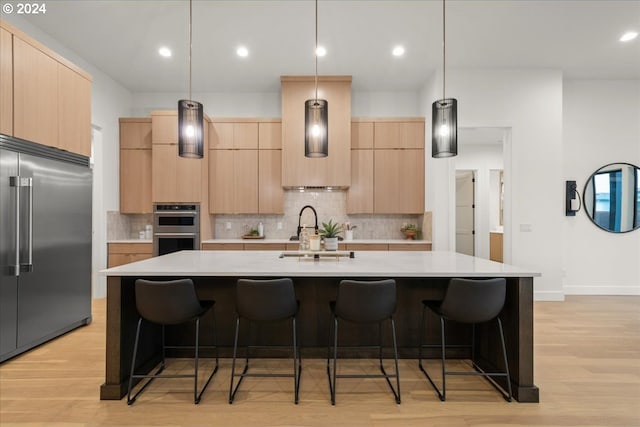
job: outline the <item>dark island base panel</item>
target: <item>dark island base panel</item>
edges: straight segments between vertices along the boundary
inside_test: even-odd
[[[503,323],[514,397],[521,402],[539,402],[538,388],[533,384],[533,281],[531,277],[519,278],[507,278],[507,299],[501,317]],[[108,277],[106,382],[101,386],[100,395],[103,400],[120,399],[126,394],[136,325],[138,317],[135,307],[133,277]],[[339,278],[295,278],[296,296],[301,301],[298,324],[302,358],[325,358],[331,322],[328,302],[336,298]],[[420,322],[422,315],[422,299],[441,300],[449,278],[397,278],[398,304],[394,315],[400,358],[417,358]],[[221,357],[231,357],[235,327],[235,287],[237,278],[225,277],[194,277],[199,298],[215,300],[216,331]],[[502,356],[495,322],[477,326],[476,352],[477,362],[484,370],[503,369]],[[283,322],[248,326],[248,322],[241,322],[243,337],[251,336],[251,345],[274,344],[291,345],[291,325]],[[159,362],[160,328],[145,323],[139,349],[138,359],[140,364],[136,371],[149,371]],[[353,325],[343,321],[340,326],[340,344],[346,346],[378,344],[378,329],[376,325]],[[190,324],[167,328],[167,345],[193,344],[194,332]],[[467,344],[471,342],[471,326],[447,323],[447,344]],[[425,336],[429,344],[440,343],[439,323],[436,317],[428,312]],[[203,345],[213,345],[213,320],[210,313],[201,320],[201,341]],[[342,357],[377,357],[377,350],[345,350],[340,353]],[[289,357],[288,353],[281,350],[254,350],[251,354],[256,357]],[[449,349],[446,356],[452,358],[470,358],[470,349]],[[390,326],[382,325],[384,346],[391,345]],[[430,348],[423,351],[427,358],[440,358],[439,350]],[[188,352],[167,355],[191,357]],[[391,356],[391,349],[387,347],[384,355]],[[161,280],[157,276],[149,280]]]

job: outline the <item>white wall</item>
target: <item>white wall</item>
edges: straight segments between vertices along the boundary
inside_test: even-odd
[[[640,80],[630,81],[608,81],[570,80],[564,82],[564,169],[563,180],[576,180],[581,196],[587,180],[594,171],[609,163],[626,162],[640,166]],[[566,275],[564,282],[564,291],[568,294],[617,294],[640,295],[640,230],[618,234],[605,232],[591,222],[583,209],[574,217],[565,217],[563,221],[565,230],[564,241],[564,264]],[[565,186],[563,181],[557,186]]]
[[[472,170],[476,171],[475,180],[475,227],[475,256],[487,259],[489,259],[489,233],[491,229],[491,217],[492,197],[490,177],[490,170],[496,170],[503,169],[503,159],[502,144],[464,144],[464,140],[459,140],[459,153],[455,160],[455,165],[457,170]],[[494,200],[497,196],[497,184],[493,196]]]
[[[101,207],[101,212],[94,212],[94,233],[93,252],[94,262],[93,275],[94,279],[93,288],[93,296],[99,298],[106,296],[106,283],[103,277],[99,278],[96,274],[97,269],[106,268],[106,221],[95,222],[97,218],[106,218],[106,211],[113,210],[119,210],[119,178],[118,174],[119,144],[119,129],[118,118],[131,116],[132,96],[131,92],[107,75],[42,31],[14,14],[10,15],[4,14],[3,18],[16,27],[85,70],[92,75],[92,109],[91,120],[94,127],[100,129],[102,145],[101,150],[102,156],[95,159],[96,164],[94,171],[94,180],[102,179],[102,199],[93,205]],[[95,171],[105,171],[102,177],[95,176]]]
[[[562,300],[563,296],[562,273],[562,245],[557,244],[558,236],[562,236],[563,216],[562,108],[562,75],[559,70],[452,70],[447,72],[447,95],[458,99],[458,127],[501,127],[511,129],[510,136],[505,141],[505,197],[510,196],[510,207],[505,206],[505,262],[531,268],[541,272],[543,276],[534,280],[536,299]],[[453,190],[456,159],[434,159],[427,155],[427,210],[434,210],[434,249],[439,250],[452,250],[455,237],[454,206]],[[431,81],[422,91],[423,95],[432,97],[423,101],[423,109],[436,99],[435,88],[441,87],[441,74],[437,74],[434,85]],[[431,122],[427,121],[427,136],[430,132]]]

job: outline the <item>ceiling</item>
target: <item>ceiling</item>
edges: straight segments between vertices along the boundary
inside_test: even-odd
[[[640,38],[628,43],[618,42],[619,37],[627,30],[640,31],[640,0],[619,1],[607,0],[534,1],[518,0],[449,0],[446,11],[447,68],[560,68],[567,78],[640,79]],[[188,90],[188,29],[189,9],[187,0],[141,1],[94,0],[72,1],[48,1],[46,15],[21,15],[133,92],[179,92]],[[314,2],[310,0],[252,1],[193,0],[193,92],[259,92],[279,90],[281,75],[312,75],[314,71]],[[376,91],[420,89],[436,69],[442,66],[442,4],[439,0],[411,1],[318,0],[319,43],[327,47],[327,56],[318,60],[318,74],[353,75],[353,89]],[[396,44],[403,44],[407,52],[400,58],[392,57],[391,50]],[[238,45],[246,45],[250,52],[249,57],[240,59],[235,52]],[[172,58],[161,58],[157,52],[163,44],[173,50]]]

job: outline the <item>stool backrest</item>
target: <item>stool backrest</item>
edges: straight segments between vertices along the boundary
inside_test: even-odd
[[[468,279],[454,278],[450,280],[444,299],[440,307],[440,312],[446,317],[458,322],[467,323],[479,323],[487,321],[497,317],[504,305],[506,293],[506,279],[502,278],[486,279],[482,280],[476,279]]]
[[[289,318],[297,314],[298,306],[292,279],[286,278],[281,279],[256,280],[250,279],[239,279],[237,283],[236,294],[236,301],[237,313],[242,317],[250,320],[263,321],[279,320]]]
[[[395,310],[397,301],[396,290],[396,282],[392,279],[386,279],[388,280],[368,281],[342,280],[339,285],[335,311],[336,316],[345,320],[356,322],[379,322],[392,316]]]
[[[141,317],[149,321],[160,324],[179,324],[198,316],[203,310],[196,293],[193,281],[190,279],[183,279],[167,281],[151,281],[138,279],[135,283],[136,307]]]

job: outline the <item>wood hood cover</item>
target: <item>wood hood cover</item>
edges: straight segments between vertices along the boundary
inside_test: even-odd
[[[351,176],[351,76],[318,76],[318,98],[328,100],[328,156],[324,158],[305,158],[304,151],[305,101],[315,97],[315,76],[281,76],[282,110],[282,185],[286,188],[309,187],[325,187],[346,188],[350,186]]]

